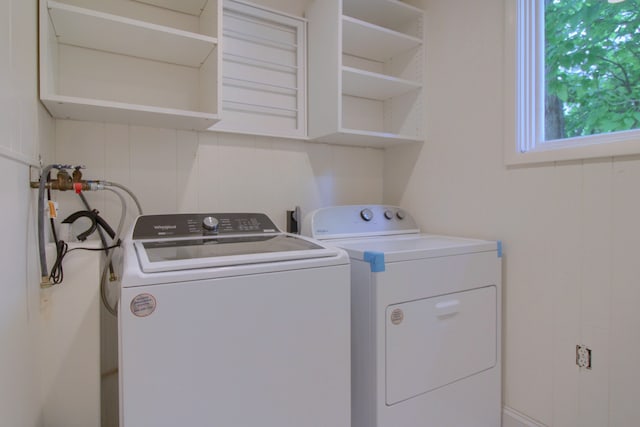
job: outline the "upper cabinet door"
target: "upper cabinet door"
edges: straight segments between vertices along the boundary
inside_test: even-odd
[[[306,23],[304,19],[235,0],[225,0],[223,4],[222,77],[222,110],[223,120],[210,129],[217,130],[285,137],[306,138]]]

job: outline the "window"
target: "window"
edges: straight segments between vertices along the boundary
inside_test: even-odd
[[[640,0],[510,0],[516,7],[510,11],[514,28],[510,31],[515,41],[513,57],[516,77],[516,101],[515,128],[516,146],[510,144],[512,163],[535,161],[550,161],[640,153]]]

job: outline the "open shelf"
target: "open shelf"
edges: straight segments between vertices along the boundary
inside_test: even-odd
[[[124,1],[102,2],[94,0],[39,0],[39,43],[40,99],[54,118],[132,124],[179,129],[204,130],[219,121],[219,53],[218,45],[220,6],[217,0],[189,0],[184,2],[173,0]],[[180,10],[180,4],[197,10],[198,16],[189,16]],[[93,8],[102,6],[107,10],[97,10]]]
[[[194,111],[149,106],[118,102],[66,96],[54,96],[40,99],[54,117],[65,119],[72,118],[76,120],[133,124],[155,127],[170,128],[191,130],[196,129],[205,129],[214,124],[219,120],[217,115]]]
[[[190,15],[199,16],[207,4],[207,0],[134,0],[143,3],[148,4],[178,12],[185,13]]]
[[[309,76],[309,135],[310,139],[337,144],[382,148],[407,143],[419,143],[424,141],[424,45],[423,41],[424,11],[397,0],[324,0],[311,2],[308,8],[310,57]],[[340,26],[341,32],[334,31],[336,24]]]
[[[411,5],[395,0],[343,0],[343,14],[369,22],[376,25],[395,29],[402,28],[406,23],[416,19],[423,11]]]
[[[215,48],[217,44],[217,39],[203,35],[105,13],[82,8],[54,1],[48,1],[48,7],[54,30],[59,43],[71,45],[187,66],[198,67],[202,64]]]
[[[384,100],[414,90],[421,89],[421,84],[416,82],[385,75],[357,69],[350,67],[343,67],[342,78],[342,86],[344,94],[353,96],[380,100]]]
[[[374,60],[383,62],[391,58],[396,54],[422,45],[422,40],[405,34],[376,25],[348,16],[342,16],[343,30],[343,52],[349,54]]]
[[[412,136],[389,133],[342,128],[338,132],[318,138],[319,141],[342,145],[359,146],[378,148],[386,148],[409,143],[418,143],[423,142],[422,138]]]

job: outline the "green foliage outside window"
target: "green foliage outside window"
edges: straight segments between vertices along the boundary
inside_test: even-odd
[[[605,0],[546,0],[545,13],[545,70],[546,74],[545,129],[546,140],[592,135],[640,128],[640,0],[628,0],[618,3],[609,3]]]

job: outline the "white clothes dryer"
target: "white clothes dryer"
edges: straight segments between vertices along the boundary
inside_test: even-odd
[[[413,218],[398,207],[377,205],[373,206],[338,206],[316,210],[305,217],[302,233],[348,251],[351,261],[352,344],[352,427],[500,427],[501,420],[501,244],[497,242],[421,234]]]
[[[350,427],[350,344],[349,261],[345,252],[302,237],[280,232],[270,219],[263,214],[223,213],[202,214],[149,215],[139,217],[125,242],[124,268],[119,309],[119,339],[120,427],[174,427],[178,426],[219,427]]]

